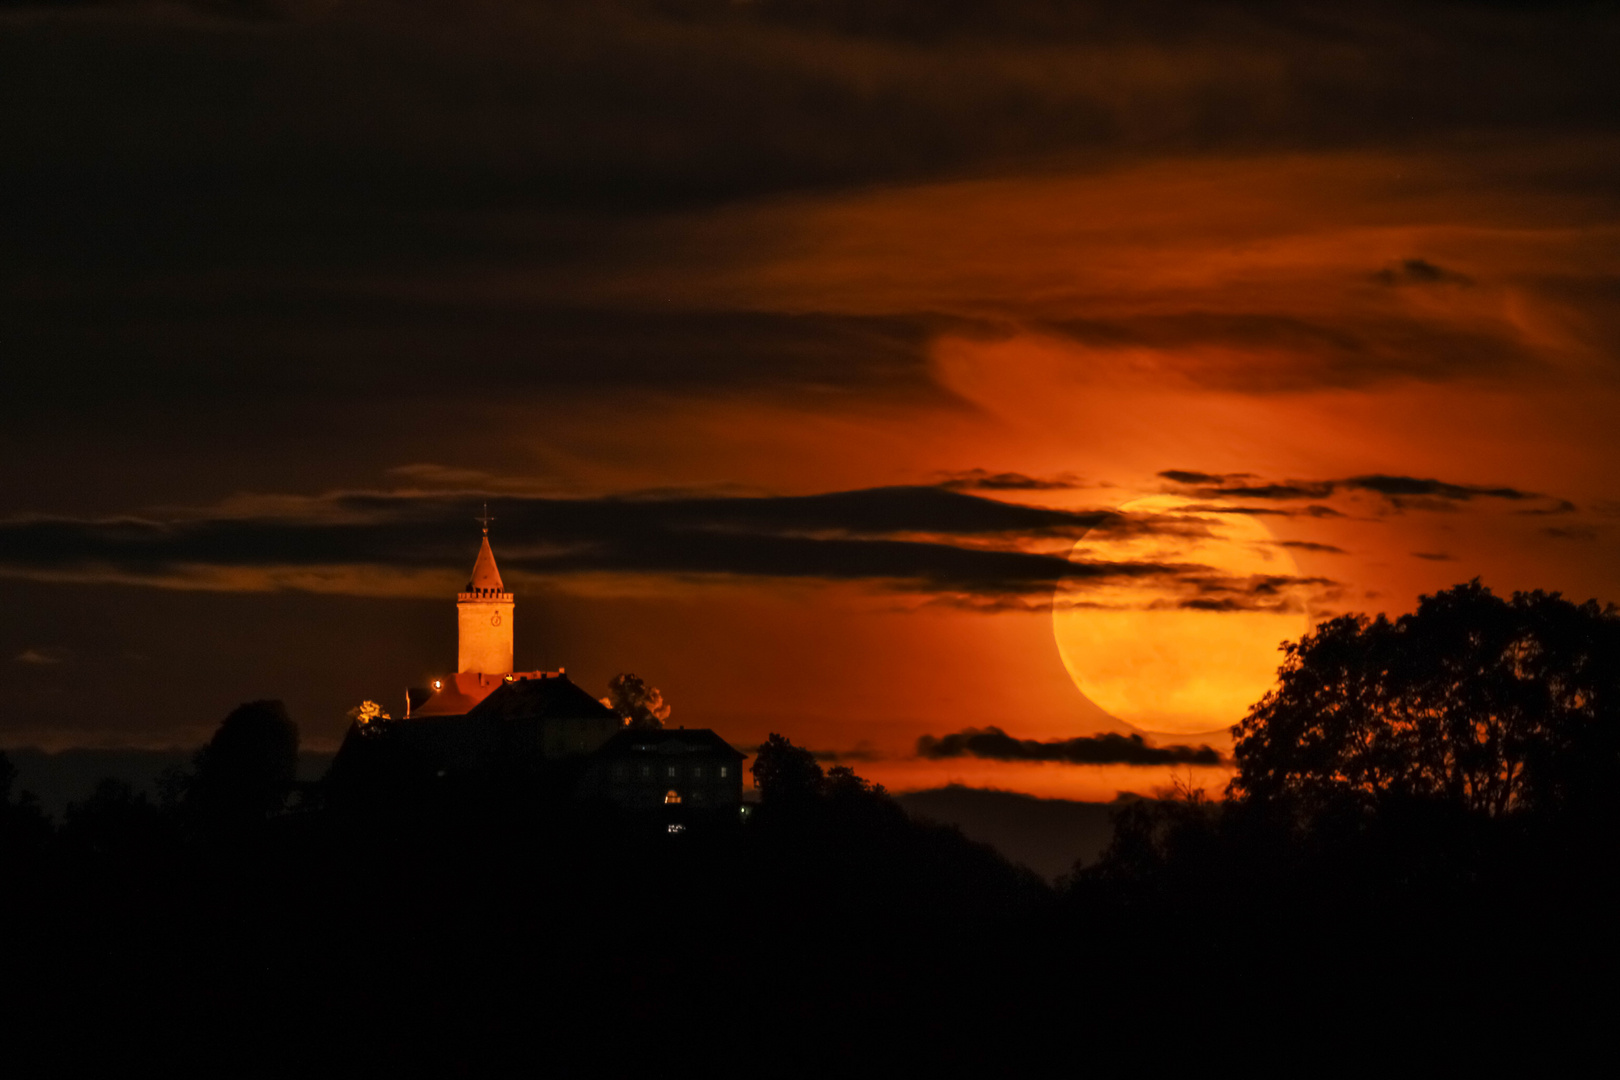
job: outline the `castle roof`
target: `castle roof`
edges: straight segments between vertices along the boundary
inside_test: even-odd
[[[505,592],[504,587],[486,534],[483,538],[467,589],[468,592],[486,591]]]
[[[740,760],[747,756],[736,750],[712,729],[665,728],[661,729],[625,729],[616,733],[604,743],[598,754],[603,757],[638,757],[646,755],[664,756],[694,753],[725,754]]]
[[[347,762],[375,755],[383,745],[401,749],[421,765],[435,771],[472,772],[587,754],[620,730],[621,718],[559,672],[540,671],[497,676],[461,673],[444,682],[440,692],[408,717],[353,725],[338,757]],[[470,700],[481,688],[487,693],[481,700]]]
[[[615,717],[613,712],[560,672],[516,673],[472,708],[467,715],[472,717],[509,720],[549,719],[553,718],[590,719]]]
[[[435,681],[435,687],[420,698],[412,697],[409,689],[406,694],[411,700],[410,716],[459,716],[467,713],[504,684],[502,675],[476,672],[458,672]]]
[[[560,670],[513,672],[505,675],[470,672],[455,673],[437,680],[433,690],[409,690],[412,717],[476,715],[496,719],[533,719],[557,717],[592,719],[614,714],[598,700],[576,685]]]

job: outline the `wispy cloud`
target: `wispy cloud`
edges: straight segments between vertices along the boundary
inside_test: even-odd
[[[12,662],[33,666],[49,666],[61,664],[68,658],[65,650],[49,648],[27,648],[12,657]]]

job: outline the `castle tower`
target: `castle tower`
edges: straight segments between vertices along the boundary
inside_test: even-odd
[[[504,675],[513,671],[513,631],[514,595],[505,591],[488,539],[488,519],[483,517],[483,539],[466,591],[459,594],[457,603],[459,631],[458,672]]]

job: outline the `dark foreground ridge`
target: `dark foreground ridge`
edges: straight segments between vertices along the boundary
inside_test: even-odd
[[[989,844],[1017,865],[1027,866],[1051,883],[1071,872],[1076,860],[1092,865],[1107,847],[1112,833],[1112,819],[1123,803],[1097,803],[1031,796],[1025,793],[956,785],[897,794],[895,798],[911,817],[957,826],[967,838]]]
[[[950,827],[915,822],[881,789],[773,735],[755,757],[756,811],[684,816],[585,797],[567,769],[463,775],[446,784],[368,773],[363,791],[294,781],[298,733],[274,701],[240,707],[186,771],[169,774],[156,800],[110,780],[53,826],[0,769],[0,918],[7,929],[0,993],[10,1059],[254,1075],[346,1069],[486,1075],[498,1069],[813,1074],[1058,1071],[1242,1057],[1247,1067],[1318,1071],[1328,1062],[1391,1063],[1426,1045],[1458,1063],[1523,1050],[1544,1062],[1603,1037],[1610,1017],[1620,822],[1620,621],[1612,611],[1532,593],[1501,601],[1476,584],[1430,598],[1403,620],[1336,619],[1292,648],[1277,685],[1237,731],[1238,778],[1224,804],[1196,792],[1121,804],[1104,854],[1053,886]]]

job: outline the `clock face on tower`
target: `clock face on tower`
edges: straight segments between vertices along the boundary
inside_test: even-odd
[[[490,622],[492,626],[499,626],[501,623],[501,617],[499,613],[492,615]]]

